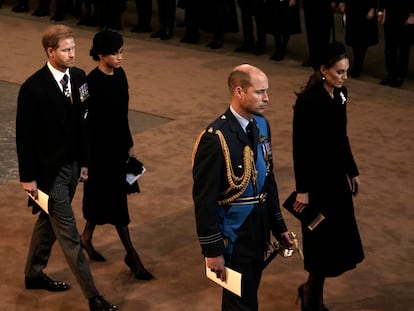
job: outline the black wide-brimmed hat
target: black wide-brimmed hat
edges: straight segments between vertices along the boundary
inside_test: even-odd
[[[93,59],[98,60],[99,59],[98,55],[109,55],[113,53],[118,51],[124,44],[123,40],[122,35],[117,32],[113,30],[102,30],[95,34],[93,41],[93,45],[90,51],[90,55]]]

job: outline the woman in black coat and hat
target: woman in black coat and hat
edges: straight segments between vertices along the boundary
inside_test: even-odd
[[[90,97],[88,113],[90,144],[89,179],[84,183],[83,214],[87,221],[81,237],[82,246],[92,260],[105,261],[104,257],[95,250],[92,243],[92,237],[96,225],[109,224],[114,225],[126,251],[125,263],[131,270],[137,279],[148,280],[154,278],[144,267],[137,252],[132,243],[128,226],[130,220],[127,203],[127,194],[130,190],[126,181],[127,162],[131,157],[135,158],[133,142],[128,123],[128,106],[129,98],[127,77],[121,65],[123,57],[124,46],[122,37],[118,32],[110,30],[103,30],[95,34],[90,54],[94,60],[98,61],[98,66],[90,72],[87,78]]]

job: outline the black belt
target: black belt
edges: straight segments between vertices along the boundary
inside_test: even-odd
[[[241,197],[238,198],[233,201],[226,204],[224,205],[248,205],[253,204],[264,203],[266,202],[267,194],[268,193],[262,193],[255,196]]]

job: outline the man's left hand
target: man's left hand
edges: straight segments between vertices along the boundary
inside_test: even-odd
[[[79,182],[83,182],[87,180],[88,178],[88,168],[86,167],[82,167],[80,171],[80,173]]]
[[[293,246],[294,244],[293,240],[288,231],[287,231],[280,234],[279,234],[278,238],[277,238],[280,244],[285,248],[289,248]]]

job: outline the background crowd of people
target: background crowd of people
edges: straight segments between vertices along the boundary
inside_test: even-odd
[[[184,34],[179,41],[189,44],[199,44],[201,31],[211,35],[211,39],[205,46],[214,49],[223,48],[226,34],[242,32],[242,43],[234,52],[261,55],[265,53],[267,34],[274,38],[275,51],[268,57],[274,61],[282,61],[286,56],[289,39],[292,34],[306,33],[308,56],[303,62],[303,66],[316,66],[321,47],[335,40],[335,13],[342,16],[346,44],[352,48],[353,56],[349,75],[356,79],[361,76],[368,47],[379,44],[379,26],[384,28],[384,57],[387,76],[379,82],[383,85],[398,87],[402,85],[408,70],[410,45],[414,42],[414,2],[407,0],[372,0],[363,2],[352,0],[325,0],[321,1],[299,0],[227,0],[223,1],[213,0],[120,0],[101,1],[87,0],[56,0],[54,4],[49,0],[38,0],[32,16],[50,16],[52,21],[61,21],[70,16],[78,18],[78,24],[105,29],[123,30],[123,16],[127,10],[136,10],[136,24],[128,30],[137,33],[149,33],[151,38],[165,40],[173,39],[175,27],[185,27]],[[29,0],[17,0],[11,10],[17,13],[29,12]],[[177,8],[184,11],[184,21],[177,21]],[[302,30],[300,16],[303,9],[304,25]]]

